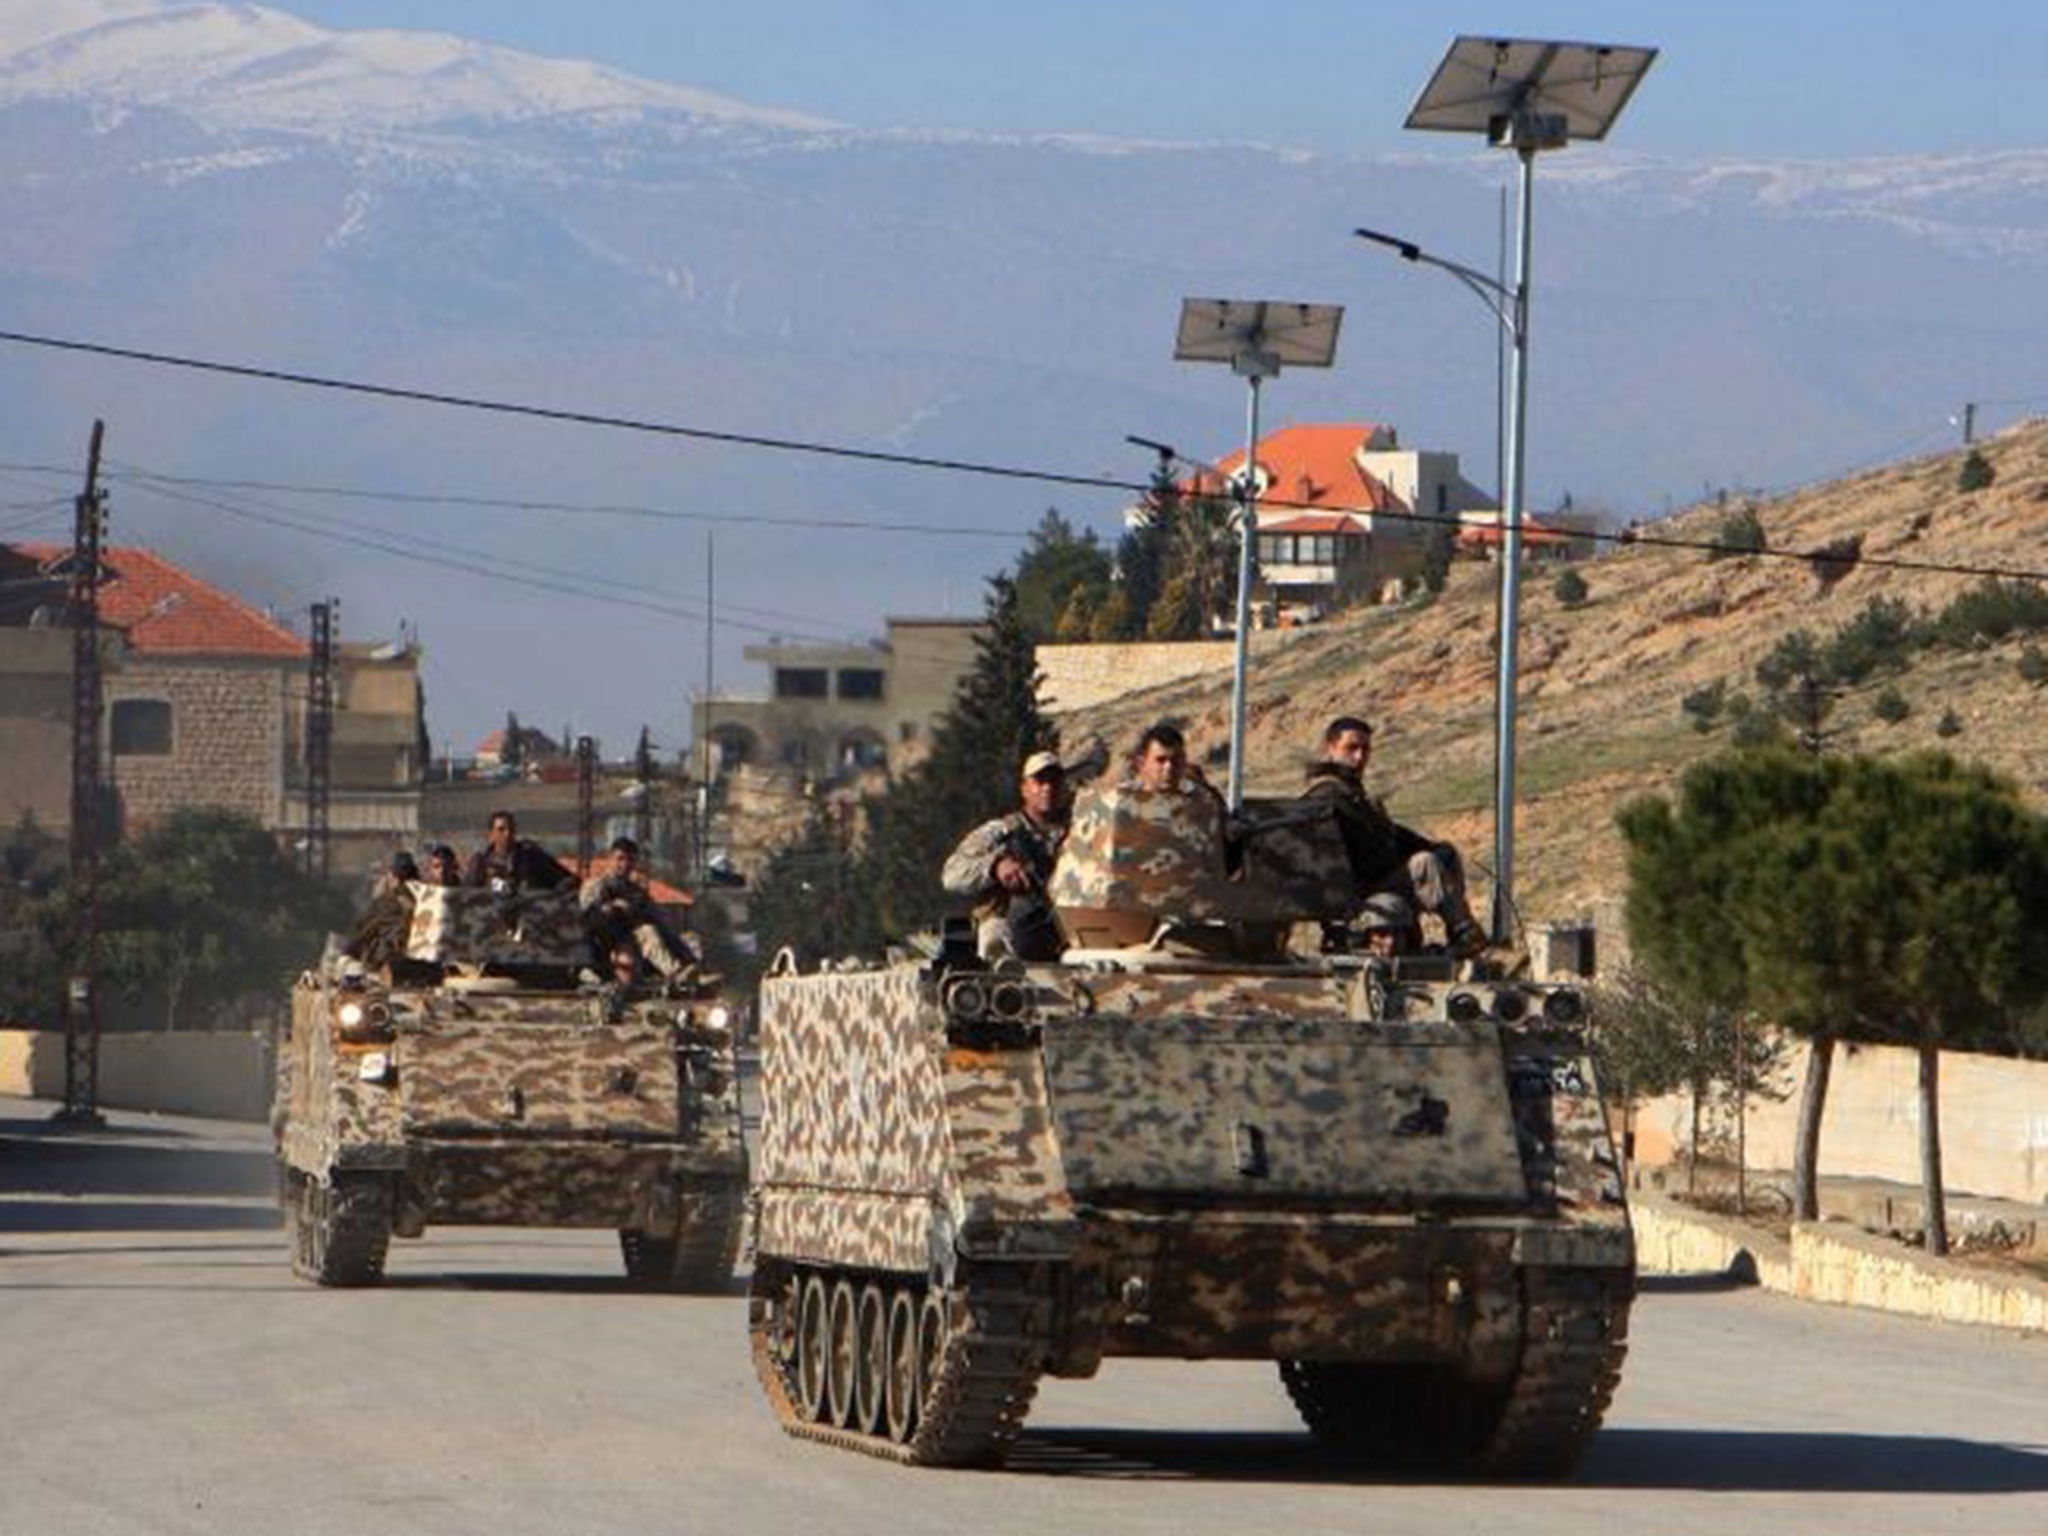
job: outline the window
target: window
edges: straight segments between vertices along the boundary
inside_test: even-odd
[[[167,701],[134,699],[113,702],[111,714],[111,751],[117,755],[142,756],[169,755],[172,751],[172,707]]]
[[[839,671],[837,680],[838,696],[841,700],[881,700],[884,696],[884,672],[879,669],[864,669],[846,668]]]
[[[1314,536],[1314,551],[1312,563],[1322,565],[1335,564],[1338,541],[1335,536],[1326,534]]]
[[[1258,558],[1262,563],[1273,564],[1289,563],[1283,549],[1286,542],[1285,535],[1260,535],[1257,552]]]
[[[824,698],[828,696],[828,672],[822,668],[783,668],[776,668],[774,682],[775,696],[779,698]]]

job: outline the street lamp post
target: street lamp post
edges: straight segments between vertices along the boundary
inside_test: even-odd
[[[1456,39],[1406,120],[1408,129],[1484,133],[1492,144],[1514,151],[1518,160],[1516,259],[1511,288],[1475,268],[1429,255],[1412,242],[1364,228],[1357,236],[1393,249],[1405,259],[1445,271],[1483,301],[1511,341],[1510,403],[1501,525],[1496,733],[1494,891],[1489,927],[1496,944],[1510,941],[1515,924],[1513,893],[1520,559],[1526,514],[1527,401],[1534,164],[1538,152],[1605,136],[1657,54],[1655,49],[1579,43],[1463,37]]]
[[[1242,808],[1247,721],[1248,641],[1257,503],[1256,454],[1262,384],[1286,366],[1328,367],[1332,364],[1343,312],[1341,307],[1291,302],[1188,299],[1183,302],[1176,342],[1175,360],[1227,363],[1248,385],[1247,439],[1243,469],[1237,487],[1239,540],[1230,751],[1227,802],[1232,813]]]

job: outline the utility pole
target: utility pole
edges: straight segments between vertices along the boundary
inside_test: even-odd
[[[639,792],[635,812],[635,839],[640,844],[643,858],[651,858],[655,783],[656,774],[649,729],[644,723],[636,746],[635,773]]]
[[[700,752],[702,767],[697,792],[696,872],[698,889],[702,892],[709,884],[708,868],[712,810],[711,801],[713,769],[712,742],[708,727],[713,704],[715,676],[715,532],[707,528],[706,539],[706,593],[705,682],[699,729],[701,733]]]
[[[76,500],[69,601],[73,648],[69,870],[76,914],[74,964],[66,991],[64,1104],[53,1118],[58,1125],[88,1130],[104,1124],[97,1108],[97,1072],[99,1048],[96,977],[99,923],[97,878],[100,847],[104,834],[99,742],[103,703],[100,643],[99,593],[105,517],[104,497],[98,482],[105,423],[94,421],[83,493]]]
[[[577,770],[578,837],[577,860],[579,879],[588,880],[593,871],[595,838],[594,795],[596,771],[596,745],[592,737],[582,734],[575,741],[575,755]]]
[[[1971,446],[1974,442],[1974,433],[1975,417],[1977,408],[1975,402],[1966,402],[1962,408],[1960,419],[1963,446]]]
[[[305,789],[306,799],[305,868],[308,874],[324,882],[329,876],[331,865],[331,774],[334,713],[336,705],[336,653],[335,630],[339,601],[333,598],[311,605],[308,693],[305,735]]]

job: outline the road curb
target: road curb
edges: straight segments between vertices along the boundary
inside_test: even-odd
[[[1793,1224],[1789,1241],[1743,1222],[1639,1192],[1630,1200],[1640,1274],[1724,1277],[1804,1299],[1969,1324],[1994,1326],[2048,1335],[2048,1282],[1988,1271],[1950,1259],[1937,1258],[1838,1220]]]

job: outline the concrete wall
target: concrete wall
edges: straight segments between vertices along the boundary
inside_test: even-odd
[[[1042,707],[1055,714],[1084,709],[1125,694],[1189,678],[1211,670],[1230,668],[1234,646],[1227,641],[1135,642],[1039,645],[1035,657],[1043,678],[1039,692]]]
[[[1941,1116],[1945,1181],[1950,1191],[2036,1203],[2048,1202],[2048,1063],[1944,1051],[1941,1069]],[[1894,1046],[1837,1047],[1823,1123],[1819,1163],[1822,1174],[1882,1178],[1906,1184],[1919,1183],[1917,1059],[1912,1051]],[[1783,1102],[1751,1104],[1747,1135],[1749,1164],[1761,1169],[1790,1169],[1793,1159],[1799,1087],[1805,1077],[1806,1047],[1795,1049],[1785,1081],[1792,1091]],[[1690,1107],[1681,1094],[1640,1105],[1636,1120],[1636,1156],[1643,1163],[1665,1162],[1686,1143]]]
[[[303,670],[284,660],[242,661],[225,658],[142,660],[131,656],[122,669],[106,679],[105,694],[110,717],[116,701],[137,699],[162,700],[171,705],[172,750],[166,755],[107,755],[128,827],[143,827],[184,806],[217,806],[246,813],[272,829],[282,826],[286,751],[286,675],[301,676]]]
[[[104,1107],[260,1122],[268,1119],[273,1063],[268,1035],[244,1032],[103,1034],[99,1054],[99,1101]],[[61,1100],[64,1086],[64,1041],[60,1031],[0,1030],[0,1093]]]

